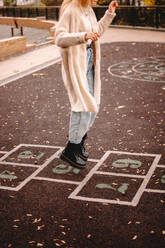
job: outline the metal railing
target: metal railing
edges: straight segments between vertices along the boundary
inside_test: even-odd
[[[116,18],[114,19],[113,24],[118,25],[140,26],[153,27],[160,28],[165,28],[165,5],[159,5],[155,6],[120,6],[118,7],[116,12],[117,12]],[[4,16],[21,17],[45,17],[46,20],[50,19],[53,20],[58,20],[59,16],[59,6],[36,7],[24,7],[20,6],[22,7],[0,7],[0,15]],[[102,17],[104,13],[107,8],[107,6],[101,6],[97,7],[93,7],[98,20]]]

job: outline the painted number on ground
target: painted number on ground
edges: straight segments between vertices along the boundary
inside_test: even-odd
[[[44,157],[42,156],[46,153],[40,152],[39,155],[32,154],[34,153],[29,150],[25,150],[27,151],[24,151],[20,153],[19,152],[18,158],[21,159],[37,159],[38,160],[42,157]]]
[[[141,167],[142,163],[141,162],[137,160],[127,159],[119,159],[115,161],[112,163],[112,167],[113,166],[117,168],[127,168],[125,167],[136,168],[134,169]]]

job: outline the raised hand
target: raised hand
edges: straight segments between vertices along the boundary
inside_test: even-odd
[[[117,1],[112,1],[109,5],[109,11],[112,13],[114,13],[118,5]]]

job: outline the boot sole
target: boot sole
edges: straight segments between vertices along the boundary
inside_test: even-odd
[[[68,158],[63,154],[61,154],[60,159],[68,163],[70,164],[68,165],[70,165],[77,168],[81,169],[85,169],[86,165],[82,166],[80,165],[75,163]]]

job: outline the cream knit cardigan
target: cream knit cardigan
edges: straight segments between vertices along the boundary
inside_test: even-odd
[[[98,106],[100,103],[101,88],[100,71],[100,44],[99,39],[94,43],[95,47],[95,55],[96,61],[94,73],[94,97],[88,91],[88,85],[86,75],[86,42],[84,39],[86,32],[89,32],[85,20],[87,17],[83,10],[70,4],[67,8],[63,13],[56,27],[55,36],[55,44],[61,48],[60,50],[62,59],[62,74],[64,83],[67,90],[71,106],[71,110],[77,112],[85,111],[94,112],[98,112]],[[89,8],[89,15],[88,17],[91,23],[92,31],[97,32],[101,35],[107,28],[112,21],[115,15],[109,12],[109,10],[106,11],[104,16],[97,23],[96,17],[92,8]]]

